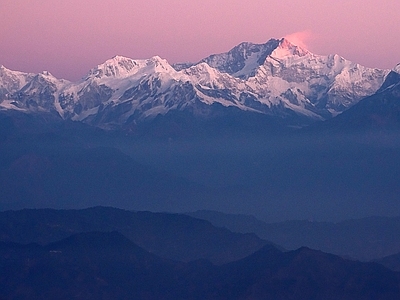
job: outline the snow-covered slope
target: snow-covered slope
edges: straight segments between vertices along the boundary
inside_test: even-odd
[[[34,76],[34,74],[25,73],[16,71],[12,71],[8,69],[1,65],[0,66],[0,107],[11,109],[17,109],[17,107],[12,104],[13,100],[12,99],[12,95],[18,91],[30,81]]]
[[[398,64],[397,64],[395,68],[392,70],[395,72],[399,74],[400,74],[400,63]]]
[[[378,90],[389,71],[364,67],[346,60],[338,55],[322,56],[316,55],[291,43],[285,39],[272,39],[263,44],[242,43],[226,53],[212,55],[196,63],[170,65],[167,61],[157,56],[146,60],[135,60],[118,55],[92,69],[81,81],[74,83],[54,78],[51,74],[44,72],[36,75],[10,71],[4,68],[0,69],[1,106],[7,109],[14,108],[29,111],[54,111],[64,118],[82,121],[101,127],[117,126],[131,122],[137,122],[176,110],[187,111],[194,115],[206,117],[212,113],[215,104],[225,107],[235,107],[243,111],[251,111],[284,119],[299,120],[306,123],[335,116],[358,102],[362,98],[372,94]]]
[[[333,55],[325,56],[315,55],[306,50],[291,44],[287,40],[282,40],[280,44],[266,59],[264,64],[258,71],[255,78],[259,79],[262,78],[265,82],[270,83],[270,97],[278,99],[284,103],[286,98],[291,104],[300,106],[311,111],[318,111],[326,118],[325,111],[335,115],[345,110],[356,103],[362,98],[372,94],[380,87],[389,70],[372,69],[364,67],[344,59],[338,55]]]
[[[399,64],[397,67],[387,75],[385,81],[376,93],[363,99],[349,109],[338,116],[324,123],[321,128],[332,131],[355,130],[368,130],[372,129],[381,131],[382,130],[387,130],[400,129],[400,73],[397,72]]]
[[[257,68],[263,64],[267,56],[271,54],[274,49],[279,46],[280,40],[272,39],[264,44],[255,44],[247,42],[242,43],[232,49],[226,53],[212,55],[204,59],[199,63],[204,62],[223,73],[227,73],[236,77],[243,78],[247,78],[254,75]]]

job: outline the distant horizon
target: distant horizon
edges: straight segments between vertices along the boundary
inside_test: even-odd
[[[120,55],[134,59],[146,59],[157,55],[165,59],[171,64],[181,62],[196,62],[209,55],[226,52],[242,42],[264,43],[273,38],[279,39],[284,37],[318,55],[337,54],[349,60],[370,68],[393,69],[400,61],[398,50],[400,46],[400,28],[397,24],[400,17],[400,2],[371,0],[367,2],[360,0],[341,2],[330,0],[299,0],[294,6],[290,0],[283,0],[278,3],[270,3],[260,0],[254,0],[244,3],[238,0],[194,0],[190,2],[183,2],[176,0],[166,0],[160,3],[155,0],[120,0],[99,2],[95,0],[58,2],[43,0],[39,2],[20,0],[0,0],[0,64],[11,70],[36,73],[46,70],[58,78],[63,78],[73,81],[79,80],[92,68],[116,55]]]

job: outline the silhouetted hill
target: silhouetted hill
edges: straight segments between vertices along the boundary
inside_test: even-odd
[[[230,214],[216,211],[208,210],[199,210],[194,212],[187,212],[186,214],[193,217],[209,221],[214,225],[220,227],[224,227],[234,232],[253,232],[257,234],[260,234],[266,225],[266,222],[262,221],[258,219],[252,215],[238,214]]]
[[[400,231],[400,217],[372,217],[343,221],[335,223],[331,222],[319,222],[302,220],[297,220],[273,223],[267,223],[248,215],[242,215],[226,214],[214,211],[199,211],[188,213],[188,215],[210,221],[214,225],[220,227],[224,227],[235,232],[248,233],[254,233],[262,238],[273,242],[287,249],[295,249],[304,246],[330,253],[367,261],[380,258],[400,251],[400,239],[397,233]]]
[[[280,252],[267,246],[252,255],[239,261],[222,266],[226,274],[231,274],[225,286],[229,298],[239,294],[244,299],[380,299],[394,299],[399,292],[398,275],[389,271],[383,267],[373,263],[362,263],[343,259],[337,256],[305,248],[301,248],[297,250],[288,252]]]
[[[187,261],[199,259],[207,259],[215,263],[219,264],[243,258],[257,250],[267,243],[253,234],[247,234],[233,233],[226,229],[216,228],[207,221],[193,218],[185,215],[147,212],[135,212],[105,207],[97,207],[83,210],[63,210],[41,209],[0,212],[0,241],[15,242],[26,244],[34,242],[44,245],[67,237],[73,234],[91,231],[119,231],[132,241],[150,252],[166,258],[182,261]]]
[[[170,288],[177,284],[174,275],[174,268],[180,265],[159,258],[145,251],[117,232],[105,233],[93,232],[78,234],[46,246],[31,245],[23,246],[4,244],[0,247],[1,255],[1,267],[0,284],[2,288],[0,294],[2,299],[124,299],[171,299],[180,294],[168,292]]]
[[[89,232],[74,235],[58,242],[43,246],[35,244],[23,245],[12,243],[0,243],[0,298],[5,299],[236,299],[397,299],[400,295],[399,274],[389,270],[378,264],[349,261],[333,255],[305,248],[284,253],[271,246],[266,246],[246,258],[220,266],[215,266],[205,261],[200,260],[188,263],[175,262],[159,258],[145,251],[117,232],[104,233],[96,232]]]
[[[382,258],[378,260],[374,260],[378,263],[379,263],[383,265],[389,269],[399,272],[400,272],[400,253],[395,253],[397,254],[390,255]]]

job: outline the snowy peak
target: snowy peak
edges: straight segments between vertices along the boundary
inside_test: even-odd
[[[39,74],[45,75],[43,76],[54,77],[50,72],[45,70],[46,71],[43,71]]]
[[[36,75],[33,79],[37,78],[41,78],[39,80],[50,82],[60,87],[71,83],[70,81],[63,79],[59,79],[57,78],[52,74],[48,71],[42,71],[42,72]]]
[[[307,55],[311,53],[307,50],[293,44],[291,42],[284,38],[282,38],[279,42],[279,43],[275,50],[271,53],[271,57],[275,58],[276,59],[284,59],[288,57],[299,56],[297,57],[302,57]]]
[[[397,64],[393,70],[395,72],[399,74],[400,74],[400,63],[398,64]]]
[[[2,100],[1,98],[8,98],[12,94],[18,91],[30,81],[34,76],[34,74],[26,73],[15,71],[10,70],[2,65],[0,67],[0,101]]]
[[[99,65],[95,68],[90,71],[86,77],[86,79],[93,78],[118,78],[122,79],[136,74],[140,71],[144,69],[150,69],[147,71],[157,71],[161,72],[166,71],[171,71],[172,68],[166,60],[162,59],[158,56],[155,56],[149,59],[143,60],[133,60],[133,59],[121,56],[116,56],[112,58]]]
[[[62,79],[58,79],[49,72],[47,71],[43,71],[33,76],[31,80],[23,87],[23,90],[28,90],[30,87],[35,86],[45,86],[49,84],[53,85],[58,88],[70,83],[69,81]]]
[[[31,77],[33,76],[33,74],[16,71],[13,71],[9,69],[2,65],[0,65],[0,78],[10,77],[21,78],[19,79]]]
[[[385,80],[382,85],[377,92],[378,93],[380,93],[386,90],[388,90],[392,89],[396,86],[398,87],[400,84],[400,64],[399,64],[393,69],[392,69],[390,73],[386,76]]]
[[[172,73],[176,73],[175,69],[169,64],[167,60],[160,58],[162,57],[156,56],[154,56],[148,60],[147,61],[147,67],[149,67],[153,69],[156,72],[165,73],[163,72]]]
[[[145,65],[145,61],[139,60],[134,60],[126,57],[120,56],[114,56],[114,57],[97,66],[97,67],[91,70],[87,76],[87,78],[92,78],[115,77],[122,78],[130,75],[140,68]]]
[[[56,112],[65,119],[80,121],[104,128],[112,128],[132,124],[177,110],[185,110],[194,115],[205,117],[217,115],[214,110],[220,107],[235,107],[242,111],[250,111],[291,121],[294,126],[307,124],[313,120],[326,119],[343,112],[364,97],[375,93],[382,84],[389,70],[370,69],[348,61],[337,55],[321,56],[315,55],[283,38],[270,40],[263,44],[244,42],[224,53],[210,55],[197,63],[178,64],[173,67],[164,59],[157,56],[148,59],[136,60],[122,56],[116,56],[93,68],[86,77],[76,83],[59,80],[47,72],[32,74],[10,71],[0,66],[0,107],[8,109],[16,107],[28,111],[51,111]],[[392,73],[400,76],[400,64]]]
[[[200,61],[199,63],[206,63],[211,67],[216,69],[222,73],[226,73],[238,78],[244,79],[255,76],[258,68],[265,62],[268,57],[278,61],[285,60],[286,58],[303,57],[311,53],[309,51],[293,44],[284,38],[281,39],[271,39],[267,42],[263,44],[257,44],[246,42],[240,44],[233,48],[229,52],[212,55]]]
[[[270,39],[266,44],[255,44],[247,42],[242,43],[233,48],[229,52],[218,54],[214,54],[200,61],[200,63],[205,63],[223,73],[227,73],[236,77],[242,78],[246,78],[250,76],[254,76],[255,70],[261,65],[262,65],[266,57],[271,54],[274,49],[278,46],[279,41],[275,39]]]
[[[186,69],[180,72],[185,75],[186,75],[186,79],[191,81],[196,84],[199,84],[203,86],[207,86],[211,88],[223,88],[223,84],[220,84],[219,81],[223,76],[217,69],[210,67],[207,63],[203,62]]]

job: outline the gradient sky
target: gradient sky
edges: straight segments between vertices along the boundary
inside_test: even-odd
[[[382,68],[393,68],[400,60],[400,0],[283,0],[277,1],[255,0],[62,0],[0,0],[0,63],[9,69],[30,72],[50,71],[53,75],[75,81],[82,77],[93,67],[116,55],[122,55],[136,59],[145,58],[158,55],[172,63],[187,61],[195,62],[208,55],[227,51],[242,41],[263,43],[272,38],[280,38],[286,36],[306,45],[309,50],[317,54],[337,54],[366,66]]]

